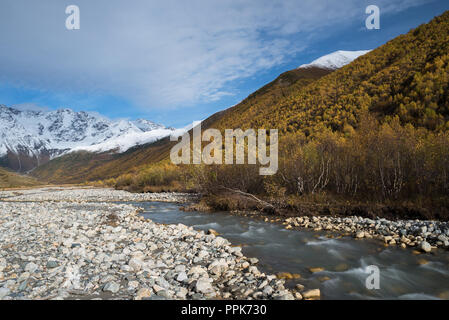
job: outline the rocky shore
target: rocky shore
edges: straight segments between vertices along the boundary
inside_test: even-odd
[[[284,288],[284,280],[260,272],[257,267],[257,259],[244,257],[240,247],[233,247],[225,238],[197,231],[184,225],[161,225],[142,218],[133,205],[105,202],[114,200],[121,201],[185,201],[182,195],[164,195],[162,199],[150,194],[135,195],[120,191],[101,189],[48,189],[40,189],[0,192],[0,211],[0,299],[201,299],[288,299],[301,298],[300,293],[294,293]]]
[[[283,223],[285,224],[287,229],[298,228],[310,228],[316,231],[332,231],[341,233],[352,236],[359,239],[366,238],[373,238],[382,240],[386,245],[398,245],[404,248],[409,247],[416,247],[422,251],[427,253],[437,248],[449,249],[449,222],[414,220],[403,220],[393,221],[381,218],[375,219],[364,218],[355,216],[345,217],[317,216],[304,216],[302,217],[294,217],[285,219]]]

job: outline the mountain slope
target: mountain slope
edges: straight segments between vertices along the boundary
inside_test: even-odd
[[[392,40],[380,47],[360,57],[351,63],[304,87],[298,88],[290,94],[267,105],[266,112],[253,112],[242,109],[235,109],[236,113],[228,113],[213,125],[221,129],[238,127],[247,128],[278,128],[280,133],[293,132],[301,132],[307,136],[316,134],[324,128],[330,128],[335,131],[342,131],[346,124],[356,128],[360,114],[367,111],[382,119],[397,115],[402,122],[434,130],[447,130],[449,126],[449,11],[430,22]]]
[[[35,186],[40,184],[37,180],[31,177],[25,176],[23,176],[0,167],[0,188],[13,188],[20,187]]]
[[[17,171],[27,171],[65,153],[75,150],[88,150],[93,152],[113,150],[122,152],[137,144],[148,143],[170,134],[173,130],[143,119],[139,119],[134,122],[125,120],[113,121],[93,113],[81,112],[75,112],[69,109],[62,109],[50,112],[34,111],[23,111],[0,105],[0,156],[2,164]]]
[[[89,180],[97,180],[115,177],[125,173],[138,171],[140,167],[168,159],[171,147],[176,143],[171,141],[166,137],[155,143],[136,146],[121,154],[93,153],[89,153],[83,152],[68,154],[53,160],[35,169],[31,174],[42,180],[57,183],[77,183]],[[202,122],[203,129],[211,127],[222,117],[226,114],[232,113],[234,109],[241,109],[256,108],[261,111],[276,101],[296,90],[300,87],[305,86],[330,73],[332,70],[315,68],[297,69],[285,72],[273,81],[261,88],[237,105],[229,109],[217,113]]]
[[[145,145],[136,146],[123,153],[111,153],[107,152],[99,153],[95,153],[83,151],[75,152],[56,158],[34,169],[30,174],[40,180],[52,183],[81,183],[88,181],[101,180],[116,177],[124,173],[138,171],[141,166],[162,161],[168,158],[172,144],[168,138],[164,138],[153,143]]]

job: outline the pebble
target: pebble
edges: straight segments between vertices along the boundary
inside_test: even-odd
[[[26,265],[24,270],[27,272],[32,273],[34,273],[38,268],[38,267],[35,263],[31,262]]]
[[[424,252],[428,253],[431,252],[432,249],[430,244],[428,242],[424,241],[423,240],[420,244],[420,249]]]
[[[303,298],[301,294],[302,293],[296,292],[295,293],[295,299],[298,300],[302,300]]]
[[[260,260],[254,257],[251,258],[249,258],[249,262],[253,265],[257,264],[259,261]]]
[[[116,293],[120,290],[120,285],[118,283],[114,282],[109,282],[104,286],[103,291],[107,292]]]
[[[46,265],[46,267],[50,269],[55,268],[59,266],[58,262],[53,260],[49,260]]]
[[[300,284],[296,284],[295,288],[300,291],[303,291],[305,287],[303,286],[305,285]]]
[[[10,289],[8,288],[3,287],[1,288],[0,289],[0,299],[2,299],[10,294]]]
[[[304,299],[309,299],[320,298],[321,294],[319,289],[313,289],[311,290],[303,291],[302,296]]]
[[[136,295],[135,300],[141,300],[146,298],[150,298],[152,296],[152,292],[151,289],[147,288],[142,288],[138,290]]]
[[[196,290],[200,293],[210,293],[214,291],[211,284],[209,279],[205,278],[200,278],[196,283]]]
[[[356,238],[364,238],[365,237],[365,233],[362,231],[360,231],[356,233]]]
[[[179,273],[176,279],[176,280],[180,282],[184,282],[184,281],[188,280],[188,278],[187,274],[183,271]]]

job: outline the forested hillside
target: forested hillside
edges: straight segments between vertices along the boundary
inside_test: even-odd
[[[203,123],[203,128],[252,128],[279,129],[280,143],[279,171],[273,176],[260,176],[257,165],[188,166],[178,167],[170,164],[168,158],[171,143],[167,140],[131,150],[122,156],[87,167],[81,161],[77,170],[59,170],[56,160],[36,170],[35,174],[54,182],[89,180],[100,180],[104,184],[136,191],[151,191],[158,187],[198,190],[216,200],[226,190],[234,190],[257,195],[281,206],[296,206],[298,201],[357,201],[407,203],[432,207],[438,206],[439,214],[448,213],[449,170],[449,11],[430,22],[392,40],[342,68],[332,72],[315,69],[300,69],[287,72],[271,83],[252,94],[240,104],[212,116]],[[238,208],[241,204],[232,204],[224,197],[213,205],[222,209]],[[57,160],[68,168],[74,168],[66,156]]]

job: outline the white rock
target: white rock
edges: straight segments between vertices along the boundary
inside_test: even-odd
[[[131,258],[129,262],[128,263],[129,266],[136,272],[140,270],[141,270],[142,266],[143,266],[144,262],[137,258]]]
[[[229,244],[228,240],[225,239],[221,237],[216,237],[212,242],[213,245],[219,247],[221,247],[225,245]]]
[[[11,292],[9,288],[3,287],[1,288],[0,289],[0,299],[2,299],[10,294],[10,292]]]
[[[228,266],[225,260],[224,259],[220,259],[218,260],[214,260],[208,267],[208,269],[210,273],[215,275],[219,275],[227,270]]]
[[[104,286],[103,291],[107,292],[116,293],[119,291],[120,287],[121,286],[117,283],[112,281],[113,282],[109,282]]]
[[[188,277],[186,273],[184,272],[180,272],[177,277],[176,280],[180,282],[184,282],[188,280]]]
[[[195,287],[197,292],[201,293],[206,294],[214,292],[214,290],[211,284],[210,279],[204,278],[200,278],[196,283]]]
[[[423,240],[420,244],[420,249],[424,252],[428,253],[429,251],[430,253],[432,249],[431,246],[428,242],[424,241]]]
[[[34,273],[38,268],[38,265],[34,264],[36,263],[31,262],[29,263],[25,266],[25,271],[30,273]]]

